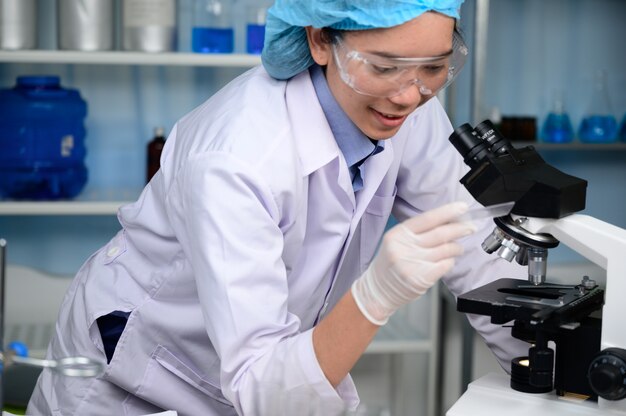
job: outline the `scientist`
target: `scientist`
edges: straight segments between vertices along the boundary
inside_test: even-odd
[[[456,295],[503,276],[525,278],[524,269],[482,252],[479,244],[492,227],[492,222],[468,223],[454,220],[476,202],[458,182],[467,169],[447,139],[453,129],[435,95],[459,72],[467,51],[456,28],[461,0],[277,0],[269,12],[263,65],[240,76],[178,122],[167,139],[159,170],[135,203],[119,208],[120,233],[90,258],[79,271],[64,300],[48,353],[49,357],[86,356],[107,364],[102,376],[90,379],[63,377],[44,370],[28,406],[29,415],[138,415],[173,409],[181,415],[276,415],[278,402],[291,405],[306,397],[300,408],[356,408],[359,400],[349,372],[380,328],[398,308],[419,297],[441,278]],[[522,355],[528,346],[511,338],[507,330],[489,324],[487,316],[470,319],[505,367],[512,356]],[[391,212],[400,223],[383,236]]]

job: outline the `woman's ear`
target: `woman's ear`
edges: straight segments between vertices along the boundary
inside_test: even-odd
[[[311,55],[314,60],[318,65],[322,66],[326,66],[330,59],[331,49],[331,45],[326,41],[322,38],[322,29],[314,28],[309,26],[305,28],[307,35],[307,39]]]

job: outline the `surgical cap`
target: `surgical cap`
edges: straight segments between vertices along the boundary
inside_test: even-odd
[[[305,30],[306,25],[318,28],[328,27],[339,30],[359,30],[392,27],[402,24],[428,11],[435,11],[459,19],[459,10],[463,0],[275,0],[274,4],[268,11],[265,33],[265,42],[262,54],[262,63],[269,74],[276,79],[288,79],[306,69],[314,63],[310,53]]]

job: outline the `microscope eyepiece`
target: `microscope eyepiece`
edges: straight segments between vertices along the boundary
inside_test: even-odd
[[[489,152],[489,144],[477,136],[476,131],[468,124],[466,123],[456,128],[449,138],[449,140],[464,159],[464,161],[469,167],[474,168],[484,161]]]
[[[507,153],[511,148],[510,141],[499,132],[490,120],[486,120],[476,125],[474,130],[479,139],[486,142],[491,152],[497,155]]]
[[[511,213],[524,217],[559,218],[579,211],[585,208],[585,202],[587,181],[564,173],[546,163],[533,146],[529,145],[518,149],[506,137],[501,134],[490,120],[485,120],[473,127],[466,123],[455,129],[449,137],[450,142],[462,157],[464,162],[470,169],[460,181],[475,199],[484,206],[512,201],[516,203]]]

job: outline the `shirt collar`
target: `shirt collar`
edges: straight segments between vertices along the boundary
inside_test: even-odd
[[[384,149],[384,141],[377,141],[375,145],[366,135],[362,133],[350,119],[337,102],[330,90],[326,79],[322,69],[319,65],[313,65],[310,69],[310,74],[315,91],[331,130],[349,168],[351,168],[364,159],[373,154],[377,154]]]

